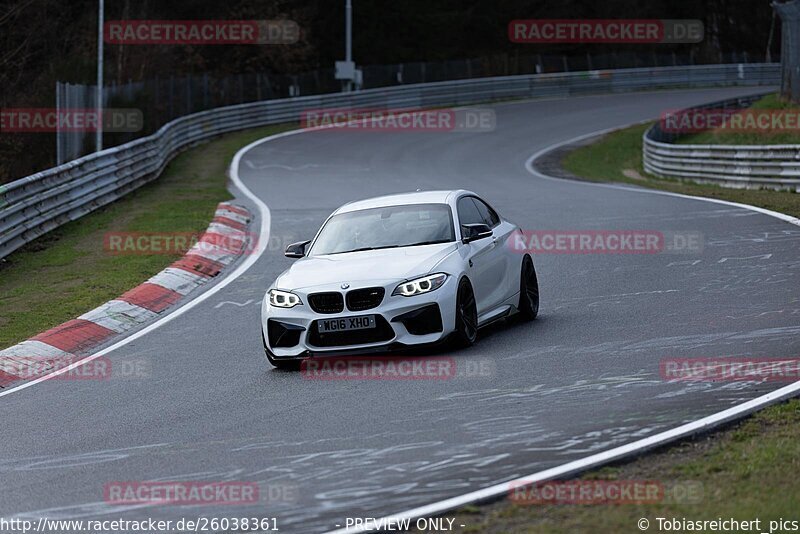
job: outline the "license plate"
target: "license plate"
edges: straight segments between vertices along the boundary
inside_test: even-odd
[[[349,317],[333,319],[318,320],[317,324],[319,333],[321,333],[369,329],[376,327],[375,315],[367,315],[365,316]]]

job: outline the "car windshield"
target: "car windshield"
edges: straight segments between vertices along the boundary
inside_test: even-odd
[[[335,254],[349,252],[451,242],[455,240],[455,235],[450,207],[445,204],[418,204],[381,207],[361,210],[339,214],[329,219],[322,229],[309,255]]]

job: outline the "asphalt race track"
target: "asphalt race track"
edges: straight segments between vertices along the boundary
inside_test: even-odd
[[[47,381],[0,398],[2,426],[0,516],[66,518],[276,517],[282,532],[323,532],[344,524],[345,517],[380,517],[504,481],[641,438],[734,405],[785,385],[780,382],[667,382],[660,377],[659,362],[665,358],[797,356],[800,351],[800,228],[749,210],[707,202],[538,178],[526,171],[525,160],[544,147],[585,133],[655,117],[662,111],[757,92],[760,87],[593,96],[494,105],[497,129],[484,133],[318,131],[283,137],[258,145],[241,157],[240,179],[270,207],[272,246],[247,272],[198,307],[108,355],[115,365],[144,359],[151,365],[148,379]],[[470,189],[487,198],[505,217],[530,230],[648,230],[702,233],[703,252],[686,254],[542,254],[535,258],[542,295],[541,317],[533,324],[504,323],[487,329],[472,349],[443,355],[486,364],[484,375],[446,380],[382,381],[305,380],[299,373],[273,372],[264,357],[259,336],[259,311],[264,289],[290,262],[279,249],[287,243],[311,237],[328,213],[349,200],[418,189]],[[121,507],[103,502],[106,483],[133,480],[235,480],[293,489],[291,496],[252,506],[159,506]]]

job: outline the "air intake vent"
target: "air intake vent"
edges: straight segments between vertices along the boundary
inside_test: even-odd
[[[346,296],[347,308],[352,311],[361,311],[371,309],[379,306],[383,299],[385,292],[384,288],[380,287],[374,287],[372,288],[357,289],[348,292]]]
[[[343,312],[344,304],[342,294],[337,292],[324,292],[322,293],[318,293],[310,294],[308,298],[309,304],[313,311],[323,314],[331,314]]]

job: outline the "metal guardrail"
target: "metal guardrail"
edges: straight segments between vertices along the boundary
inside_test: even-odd
[[[424,108],[446,105],[465,105],[498,100],[633,91],[643,89],[737,85],[777,85],[780,81],[780,64],[733,64],[594,71],[487,78],[419,84],[367,90],[351,93],[328,94],[257,102],[209,110],[179,118],[165,125],[154,134],[101,152],[89,155],[10,183],[0,189],[0,259],[47,232],[115,200],[157,177],[172,158],[186,148],[223,133],[266,125],[298,121],[303,110],[326,108]]]
[[[686,179],[703,183],[714,183],[722,186],[736,188],[764,188],[800,191],[800,145],[724,145],[674,144],[680,134],[664,131],[658,121],[643,134],[643,167],[648,173],[665,178]],[[682,110],[677,113],[685,113],[701,109],[744,109],[767,93],[761,93],[755,95],[711,103]]]

